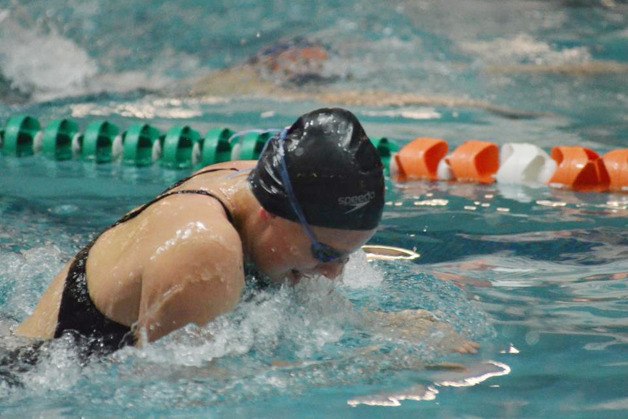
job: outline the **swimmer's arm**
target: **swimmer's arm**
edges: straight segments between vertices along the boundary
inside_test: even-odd
[[[233,309],[239,301],[244,285],[244,277],[241,245],[236,237],[218,239],[214,236],[211,240],[199,240],[191,239],[165,250],[150,262],[144,271],[137,331],[138,342],[142,343],[143,335],[151,342],[191,323],[202,326],[220,315]]]
[[[473,354],[480,348],[477,343],[467,340],[446,323],[441,321],[431,313],[425,310],[402,310],[404,311],[392,312],[371,311],[363,313],[366,324],[377,334],[394,339],[417,343],[427,343],[443,351]]]

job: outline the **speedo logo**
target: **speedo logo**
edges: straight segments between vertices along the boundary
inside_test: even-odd
[[[375,197],[375,192],[369,191],[364,194],[360,195],[340,197],[338,199],[338,204],[342,206],[348,206],[353,207],[344,213],[347,214],[357,210],[365,206]]]

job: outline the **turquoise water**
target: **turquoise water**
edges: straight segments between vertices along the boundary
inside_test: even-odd
[[[143,350],[127,349],[79,368],[73,346],[57,341],[35,368],[18,374],[21,388],[0,381],[0,413],[4,416],[133,416],[372,417],[624,417],[628,408],[626,347],[627,341],[628,199],[625,194],[586,194],[542,188],[419,183],[399,185],[388,182],[386,212],[373,243],[416,249],[422,256],[414,261],[366,261],[365,254],[354,255],[339,286],[319,278],[295,287],[250,295],[235,311],[203,328],[187,328]],[[370,103],[350,106],[373,137],[386,136],[403,144],[420,135],[447,139],[452,148],[467,139],[531,142],[549,151],[555,145],[586,145],[601,153],[626,146],[626,2],[615,2],[470,1],[390,2],[387,7],[346,2],[211,2],[154,2],[150,8],[142,2],[13,2],[0,5],[0,119],[26,112],[45,122],[71,116],[84,128],[90,121],[106,119],[125,127],[144,121],[163,129],[187,123],[202,132],[219,125],[237,129],[280,127],[321,104],[317,92],[377,90],[383,99],[401,93],[414,95],[412,102],[393,106]],[[53,276],[92,236],[130,209],[147,200],[187,172],[168,171],[157,166],[139,169],[110,164],[98,166],[77,161],[53,162],[38,156],[0,159],[0,320],[9,327],[26,317]],[[192,98],[186,93],[201,76],[220,69],[237,67],[263,48],[301,36],[325,46],[330,57],[317,81],[298,85],[274,76],[269,80],[288,94],[247,93],[245,97],[221,94]],[[463,336],[483,345],[477,355],[455,355],[444,349],[443,335],[433,330],[417,344],[387,331],[372,331],[359,316],[362,310],[428,309]],[[295,92],[311,92],[312,99],[288,97]],[[442,368],[443,363],[457,363],[457,368]]]

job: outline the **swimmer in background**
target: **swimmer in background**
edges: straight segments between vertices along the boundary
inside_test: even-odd
[[[90,352],[108,353],[128,345],[143,346],[191,323],[202,326],[234,308],[242,296],[247,272],[257,272],[272,284],[296,283],[304,277],[319,275],[334,279],[341,274],[350,254],[359,249],[373,236],[380,221],[384,204],[384,184],[383,167],[378,154],[355,116],[344,109],[320,109],[301,116],[294,124],[271,139],[257,161],[237,161],[210,166],[177,183],[150,202],[130,212],[81,250],[54,280],[31,315],[16,330],[17,335],[44,340],[71,334]],[[397,325],[394,314],[378,313],[374,318],[379,325]],[[457,346],[460,352],[475,352],[477,345],[465,341]],[[406,310],[401,317],[410,321],[412,313]]]

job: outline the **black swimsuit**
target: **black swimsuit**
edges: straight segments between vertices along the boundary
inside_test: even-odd
[[[68,332],[81,341],[82,345],[87,346],[90,352],[112,352],[124,346],[136,344],[136,338],[131,327],[116,322],[106,317],[95,305],[89,295],[87,283],[86,264],[90,249],[98,238],[98,237],[78,253],[70,267],[65,283],[60,305],[57,326],[53,337],[57,338]],[[129,213],[112,225],[109,229],[134,218],[155,202],[175,194],[195,194],[204,195],[217,200],[222,206],[230,223],[235,223],[228,208],[216,195],[204,190],[184,190],[168,192],[195,176],[221,170],[239,170],[234,168],[221,168],[219,169],[210,169],[200,172],[181,180],[170,187],[160,195],[148,203]]]

